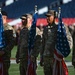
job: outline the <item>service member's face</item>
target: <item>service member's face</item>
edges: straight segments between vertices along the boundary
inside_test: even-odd
[[[7,22],[7,16],[3,15],[2,14],[3,24],[6,24]]]
[[[51,24],[54,22],[54,16],[52,14],[51,16],[47,16],[47,22]]]
[[[32,18],[28,17],[27,18],[27,23],[28,27],[31,27],[32,23]]]
[[[22,25],[26,25],[27,24],[27,20],[25,19],[23,20],[22,18]]]

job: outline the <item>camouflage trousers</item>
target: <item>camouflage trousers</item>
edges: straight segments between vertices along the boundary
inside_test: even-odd
[[[10,60],[4,60],[4,64],[5,72],[6,75],[9,75],[9,71],[10,65]]]
[[[19,69],[20,71],[20,75],[26,75],[28,63],[28,60],[21,59],[20,61],[20,65]]]
[[[38,74],[36,73],[37,67],[37,60],[35,56],[34,59],[34,63],[33,61],[35,70],[36,75]]]
[[[44,75],[53,75],[53,59],[54,61],[53,57],[48,56],[44,56]]]

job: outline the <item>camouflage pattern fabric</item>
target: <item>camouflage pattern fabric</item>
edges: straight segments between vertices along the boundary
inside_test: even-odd
[[[5,41],[6,45],[3,49],[5,52],[3,56],[5,68],[6,70],[6,75],[9,75],[9,71],[8,73],[10,67],[10,63],[11,51],[13,48],[15,44],[15,38],[13,36],[13,30],[11,29],[12,30],[9,29],[4,31]]]
[[[28,59],[20,59],[20,65],[19,69],[20,71],[20,75],[26,75],[28,63]]]
[[[70,25],[72,26],[69,26],[69,30],[72,36],[73,41],[73,45],[72,56],[72,64],[74,67],[75,69],[75,26],[74,25]]]
[[[53,62],[54,58],[53,57],[45,56],[44,59],[44,74],[47,75],[52,75],[53,69]]]
[[[52,64],[53,66],[54,53],[54,49],[56,41],[56,39],[57,35],[56,37],[57,31],[57,26],[54,22],[52,25],[49,25],[45,27],[43,33],[42,43],[41,56],[41,61],[42,59],[41,63],[43,60],[44,71],[44,75],[52,75],[52,68],[53,70],[52,66],[53,68]],[[50,44],[48,46],[48,41]]]
[[[40,54],[41,56],[41,61],[40,62],[42,66],[43,64],[44,68],[44,75],[48,75],[52,75],[52,71],[53,68],[52,67],[53,63],[52,63],[54,59],[54,51],[57,37],[57,32],[58,24],[57,26],[54,22],[52,25],[49,25],[44,28],[42,41],[42,45]],[[70,47],[71,49],[72,47],[72,38],[70,33],[67,27],[65,25],[66,31],[66,32],[68,40]],[[47,66],[47,67],[46,68],[46,66]],[[51,73],[51,74],[50,74],[50,73]]]
[[[19,40],[17,49],[16,58],[16,59],[20,60],[20,75],[26,75],[26,73],[28,62],[28,35],[29,31],[28,28],[24,27],[20,32]]]

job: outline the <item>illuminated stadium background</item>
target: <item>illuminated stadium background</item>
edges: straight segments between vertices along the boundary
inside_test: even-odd
[[[73,24],[75,21],[75,0],[0,0],[1,3],[3,3],[2,8],[2,10],[4,10],[8,13],[9,23],[11,25],[20,25],[21,24],[21,20],[19,18],[20,16],[26,13],[34,13],[34,6],[37,5],[38,7],[38,15],[39,13],[37,24],[38,25],[43,24],[41,25],[46,25],[47,23],[45,17],[44,13],[45,14],[48,10],[48,6],[50,8],[51,6],[51,9],[56,9],[54,10],[58,11],[58,7],[56,6],[60,5],[62,8],[62,12],[63,22],[69,25]]]

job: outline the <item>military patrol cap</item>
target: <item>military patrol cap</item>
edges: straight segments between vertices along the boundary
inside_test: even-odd
[[[3,15],[7,16],[7,12],[3,11],[1,11],[2,15]]]
[[[27,19],[27,15],[25,14],[26,15],[22,15],[20,18],[20,19],[25,20]]]
[[[56,11],[54,10],[49,10],[45,15],[45,16],[49,16],[48,17],[52,15],[56,17]]]

